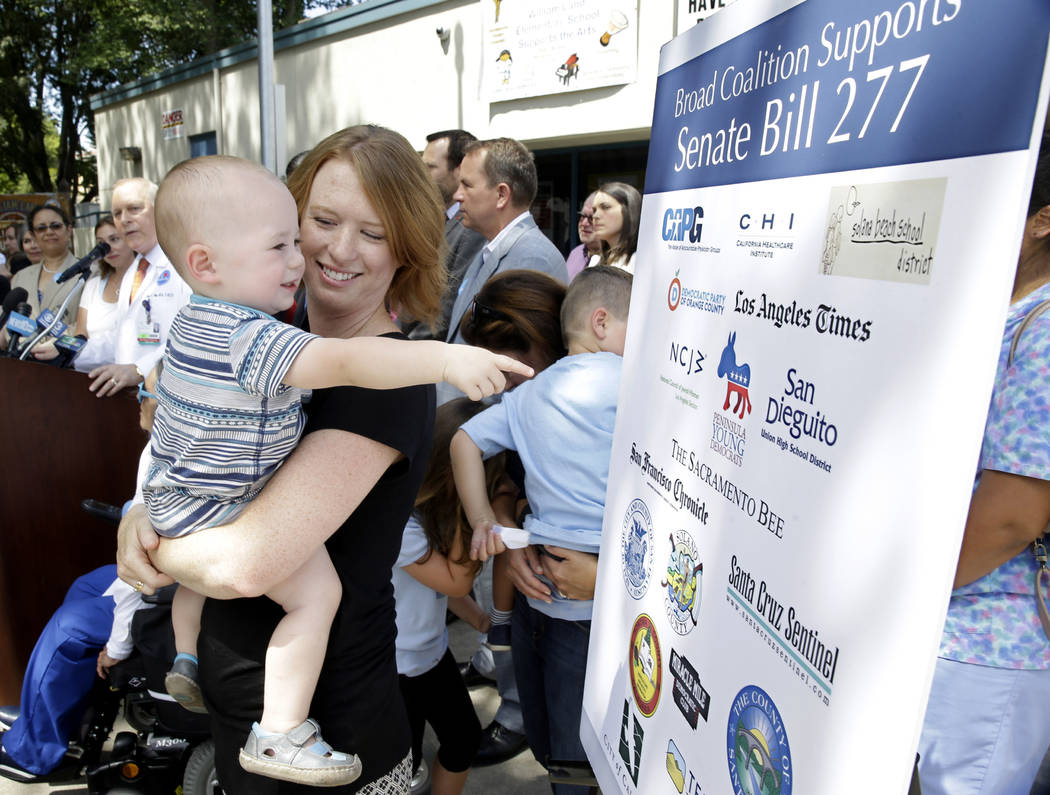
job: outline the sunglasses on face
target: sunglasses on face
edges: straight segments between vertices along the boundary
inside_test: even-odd
[[[593,214],[589,214],[582,212],[578,213],[579,223],[589,223],[593,222]]]
[[[59,222],[53,222],[49,224],[41,224],[33,227],[34,231],[38,233],[42,233],[49,230],[54,231],[58,231],[64,228],[66,224]]]

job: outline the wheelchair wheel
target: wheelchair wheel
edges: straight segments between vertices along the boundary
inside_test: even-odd
[[[215,759],[215,745],[213,739],[208,739],[195,747],[186,765],[183,782],[183,795],[222,795],[222,789],[218,781]]]

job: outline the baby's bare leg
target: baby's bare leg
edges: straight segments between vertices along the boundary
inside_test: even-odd
[[[204,596],[180,584],[177,589],[172,602],[171,614],[177,652],[197,656],[197,641],[200,629],[201,615],[205,599]]]
[[[326,550],[323,545],[301,568],[266,594],[283,608],[286,614],[277,626],[270,640],[266,656],[264,686],[264,709],[260,725],[268,732],[286,733],[306,720],[313,694],[325,656],[331,624],[339,605],[342,592],[341,583]]]

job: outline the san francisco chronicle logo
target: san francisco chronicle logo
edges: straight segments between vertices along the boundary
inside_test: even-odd
[[[735,795],[790,795],[792,787],[791,758],[787,735],[780,713],[770,696],[758,686],[750,685],[743,688],[736,696],[729,714],[727,729],[727,743],[729,772]]]
[[[652,618],[646,614],[640,614],[636,620],[631,633],[628,662],[630,667],[632,691],[637,708],[644,717],[651,717],[657,708],[662,688],[662,664],[660,644]]]
[[[623,520],[621,543],[621,552],[625,587],[632,598],[639,599],[646,593],[652,569],[653,553],[653,533],[651,516],[646,504],[640,499],[634,499],[629,505]]]
[[[678,530],[670,535],[671,549],[667,566],[666,579],[660,583],[666,588],[665,603],[666,614],[675,632],[683,636],[687,634],[697,625],[700,603],[703,566],[692,537],[684,530]]]

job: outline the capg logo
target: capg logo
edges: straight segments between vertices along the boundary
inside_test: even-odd
[[[688,238],[689,242],[696,243],[700,242],[702,231],[702,221],[704,217],[704,212],[702,206],[696,206],[691,208],[668,209],[664,215],[662,233],[663,240],[682,242]]]

